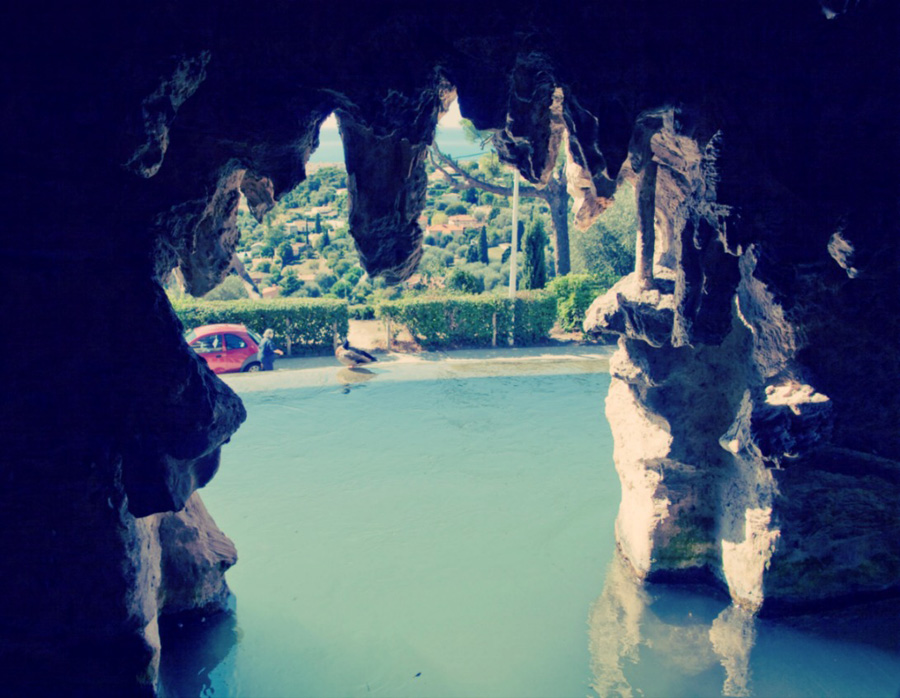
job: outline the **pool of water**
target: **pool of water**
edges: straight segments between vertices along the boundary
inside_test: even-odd
[[[898,695],[900,668],[893,607],[872,633],[855,615],[844,623],[850,631],[836,637],[818,627],[760,623],[706,593],[664,587],[647,590],[634,584],[615,552],[613,524],[621,495],[602,403],[610,381],[604,360],[581,360],[385,366],[370,374],[321,369],[232,378],[248,409],[248,421],[223,451],[221,471],[202,494],[208,510],[239,549],[239,563],[226,575],[234,595],[233,613],[166,628],[161,673],[165,696],[487,696]]]

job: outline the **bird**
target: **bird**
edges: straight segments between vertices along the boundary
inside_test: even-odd
[[[335,347],[335,355],[338,361],[351,369],[373,362],[377,361],[376,358],[364,350],[350,346],[348,340],[341,342],[336,342]]]

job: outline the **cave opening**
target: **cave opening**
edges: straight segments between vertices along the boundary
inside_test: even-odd
[[[609,393],[620,404],[616,459],[630,505],[615,534],[622,562],[606,579],[688,578],[707,568],[737,603],[698,611],[702,624],[673,612],[671,598],[653,585],[601,593],[590,617],[623,619],[617,631],[590,634],[590,656],[620,693],[632,682],[630,657],[668,644],[697,650],[685,684],[763,693],[769,680],[756,668],[750,688],[744,679],[756,656],[777,656],[790,639],[783,635],[766,645],[763,615],[814,611],[796,624],[802,633],[824,618],[827,631],[872,644],[871,624],[896,630],[899,614],[887,599],[900,589],[897,494],[900,468],[896,282],[900,262],[896,120],[900,81],[895,45],[900,9],[894,2],[820,2],[795,5],[773,2],[680,6],[625,2],[477,8],[478,26],[457,6],[396,4],[345,8],[274,3],[250,13],[238,2],[84,9],[18,4],[10,13],[4,45],[4,211],[4,324],[15,337],[17,356],[2,397],[0,652],[6,691],[20,694],[157,695],[160,613],[203,608],[224,598],[223,573],[236,554],[195,493],[212,482],[224,445],[247,416],[238,395],[192,356],[157,279],[178,264],[189,292],[201,295],[215,285],[233,259],[240,201],[258,218],[302,179],[322,121],[339,109],[353,207],[349,224],[365,268],[395,284],[413,275],[422,257],[423,160],[452,83],[476,128],[501,131],[502,157],[533,184],[544,180],[561,118],[575,169],[567,175],[583,221],[606,207],[628,159],[641,228],[636,273],[593,303],[586,330],[619,334]],[[890,683],[897,654],[894,643],[874,661],[848,652],[838,665],[867,667]],[[837,606],[855,610],[834,617],[815,612]],[[70,351],[45,338],[68,337]]]

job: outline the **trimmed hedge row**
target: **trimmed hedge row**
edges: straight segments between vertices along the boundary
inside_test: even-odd
[[[404,325],[419,344],[428,349],[464,346],[490,346],[495,342],[501,345],[506,344],[513,321],[512,305],[507,298],[500,296],[465,296],[422,297],[382,302],[376,309],[378,317]],[[515,301],[514,341],[518,345],[536,344],[547,339],[556,319],[556,298],[548,292],[519,292]]]
[[[289,354],[316,354],[333,352],[334,331],[346,338],[349,329],[348,318],[348,306],[347,301],[332,299],[285,298],[266,300],[202,301],[187,299],[175,299],[171,301],[174,310],[186,329],[214,323],[240,323],[261,334],[267,328],[274,329],[277,344],[285,344]]]

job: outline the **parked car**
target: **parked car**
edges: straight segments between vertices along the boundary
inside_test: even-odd
[[[213,324],[195,328],[185,334],[185,340],[198,355],[203,358],[215,373],[251,371],[259,371],[261,367],[257,357],[259,344],[262,340],[261,336],[241,324]]]

